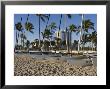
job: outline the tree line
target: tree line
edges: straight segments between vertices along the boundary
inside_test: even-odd
[[[30,50],[28,49],[37,50],[41,50],[41,48],[45,49],[45,51],[50,50],[63,50],[62,46],[65,46],[67,51],[70,52],[72,49],[77,48],[75,49],[79,51],[83,50],[87,50],[91,49],[92,50],[96,50],[97,46],[97,32],[95,28],[94,27],[94,23],[90,20],[92,19],[85,19],[84,16],[85,16],[84,14],[80,14],[79,17],[81,17],[81,19],[80,26],[76,26],[74,23],[70,24],[67,28],[67,19],[69,19],[74,18],[72,14],[60,14],[59,25],[58,27],[56,24],[56,22],[51,22],[49,25],[49,21],[51,21],[50,16],[51,18],[51,14],[35,14],[36,17],[38,17],[38,24],[35,25],[38,25],[39,38],[35,37],[37,38],[33,39],[33,42],[30,42],[27,38],[25,31],[27,31],[31,34],[34,34],[33,29],[34,29],[34,25],[30,22],[29,21],[29,14],[27,14],[27,18],[25,24],[22,24],[22,19],[23,19],[21,16],[21,20],[15,24],[16,37],[16,41],[15,48],[17,50]],[[67,40],[62,41],[63,40],[59,37],[54,37],[54,35],[56,31],[60,32],[61,30],[61,26],[63,17],[64,17],[64,21],[65,23],[64,27],[66,31],[66,32],[70,32],[75,34],[79,39],[80,40],[74,40],[74,43],[68,44],[69,43],[65,41]],[[46,23],[45,29],[41,32],[41,23]],[[87,44],[91,45],[91,47],[86,47]],[[21,41],[20,44],[18,44],[19,42],[17,41]],[[33,47],[29,48],[31,44],[31,46]],[[91,34],[90,32],[89,30],[91,30]],[[42,40],[41,38],[42,35]],[[65,38],[67,39],[67,37]]]

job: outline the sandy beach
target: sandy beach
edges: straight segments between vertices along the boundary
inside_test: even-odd
[[[14,76],[97,76],[97,70],[96,66],[92,65],[93,66],[86,66],[84,67],[79,65],[75,65],[68,62],[68,61],[56,59],[57,60],[53,59],[40,59],[36,58],[36,60],[32,58],[33,57],[26,55],[22,55],[22,54],[20,55],[15,55],[14,58]]]

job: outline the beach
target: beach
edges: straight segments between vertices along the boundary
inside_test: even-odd
[[[21,55],[14,55],[14,76],[97,76],[97,66],[93,65],[85,66],[80,65],[76,65],[73,63],[69,62],[69,61],[58,58],[54,59],[55,58],[40,58],[40,60],[38,56],[38,58],[36,57],[33,59],[34,58],[29,55],[23,54],[19,54]]]

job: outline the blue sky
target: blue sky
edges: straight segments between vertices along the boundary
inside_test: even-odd
[[[34,14],[29,14],[29,22],[30,22],[34,25],[34,29],[33,30],[34,34],[33,34],[29,32],[25,31],[26,36],[28,40],[33,41],[34,39],[38,39],[39,33],[38,35],[39,31],[38,18],[39,17]],[[71,13],[72,17],[73,18],[69,19],[67,17],[66,22],[67,27],[68,26],[72,24],[76,24],[74,25],[79,26],[81,23],[81,16],[78,14],[72,14]],[[14,17],[14,24],[18,23],[19,22],[20,22],[22,16],[22,25],[24,25],[26,21],[28,14],[15,14]],[[94,23],[94,27],[97,31],[97,15],[95,14],[84,14],[84,19],[89,19]],[[50,14],[50,16],[49,25],[51,22],[55,22],[58,27],[59,27],[60,19],[60,14]],[[41,32],[44,31],[44,30],[46,26],[46,22],[41,21]],[[77,35],[74,33],[72,33],[72,41],[79,39],[79,35]],[[63,13],[61,28],[61,30],[64,30],[65,28],[64,19],[64,15]],[[16,30],[14,26],[14,37],[16,38],[15,34],[15,30]],[[17,39],[13,40],[16,42],[13,43],[17,42],[15,41]],[[41,37],[42,39],[42,36]]]

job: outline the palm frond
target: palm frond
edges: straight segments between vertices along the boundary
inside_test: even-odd
[[[45,22],[45,19],[42,17],[40,17],[43,22]]]
[[[22,31],[23,30],[23,26],[22,26],[21,22],[17,22],[19,23],[15,24],[15,26],[18,31]]]
[[[76,35],[78,35],[80,31],[81,30],[77,30],[76,33]]]
[[[76,32],[76,28],[78,28],[73,24],[72,23],[69,27],[69,30],[72,32]]]
[[[30,32],[33,33],[32,29],[34,29],[34,27],[32,23],[28,22],[26,22],[25,25],[25,29]]]
[[[29,32],[33,34],[34,34],[34,33],[31,29]]]
[[[71,20],[72,16],[71,14],[67,14],[68,18],[70,18]]]

